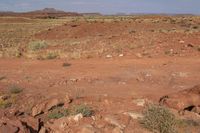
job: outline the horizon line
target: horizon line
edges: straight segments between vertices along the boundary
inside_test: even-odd
[[[173,12],[175,13],[167,12],[130,12],[126,13],[128,12],[123,12],[109,13],[95,12],[97,11],[91,12],[93,11],[86,12],[74,11],[66,10],[57,8],[49,7],[45,7],[47,8],[42,8],[31,10],[23,11],[7,10],[0,10],[0,12],[6,12],[21,13],[26,13],[36,11],[40,11],[48,8],[50,9],[54,9],[58,11],[62,11],[68,13],[66,12],[75,13],[83,14],[86,13],[98,13],[102,15],[115,15],[119,14],[128,15],[141,15],[139,14],[144,15],[192,15],[199,16],[200,14],[198,13],[186,13],[188,12],[181,13],[177,13]]]

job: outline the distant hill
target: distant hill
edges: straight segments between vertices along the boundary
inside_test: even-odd
[[[37,10],[29,12],[30,13],[67,13],[64,11],[58,10],[54,8],[45,8],[41,10]]]
[[[74,12],[67,12],[59,10],[52,8],[45,8],[41,10],[37,10],[28,12],[21,12],[23,13],[16,12],[4,11],[0,12],[0,16],[17,16],[22,17],[37,18],[56,18],[70,16],[82,16],[81,14]]]
[[[58,10],[54,8],[44,8],[44,9],[32,11],[26,12],[20,12],[4,11],[0,11],[0,17],[5,16],[21,17],[36,18],[41,18],[45,19],[46,18],[51,18],[53,19],[62,17],[73,16],[103,16],[102,14],[97,12],[91,13],[83,13],[71,12],[67,12],[60,10]],[[115,16],[147,16],[195,16],[192,14],[166,14],[162,13],[158,14],[154,13],[132,13],[128,14],[124,13],[118,13],[114,14],[110,14],[110,15]]]

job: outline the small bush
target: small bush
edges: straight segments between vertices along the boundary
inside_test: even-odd
[[[71,114],[74,115],[76,115],[80,113],[85,117],[88,117],[92,115],[93,113],[92,109],[86,105],[82,104],[81,105],[77,105],[73,107]]]
[[[65,109],[55,109],[57,110],[53,110],[50,114],[49,112],[48,117],[50,119],[57,119],[61,118],[65,116],[68,116],[69,114],[69,110]]]
[[[44,41],[33,41],[35,42],[30,42],[28,46],[29,50],[34,51],[35,51],[46,48],[48,46],[46,42]]]
[[[0,108],[6,109],[5,108],[11,107],[12,103],[8,101],[0,100]]]
[[[58,119],[64,116],[61,112],[53,112],[49,114],[48,117],[50,119]]]
[[[71,66],[71,64],[69,63],[63,63],[63,65],[61,66],[66,67]]]
[[[58,54],[53,52],[49,52],[46,57],[46,59],[54,59],[58,57]]]
[[[1,98],[0,103],[0,108],[4,109],[7,108],[11,107],[12,103],[8,100],[2,100]]]
[[[15,85],[13,85],[9,87],[9,89],[10,93],[15,94],[17,94],[23,91],[23,89]]]
[[[175,116],[167,109],[163,107],[159,106],[151,105],[152,106],[148,106],[148,107],[144,112],[144,117],[142,121],[141,122],[145,128],[146,128],[153,132],[166,133],[174,133],[176,132],[175,128],[176,122]]]

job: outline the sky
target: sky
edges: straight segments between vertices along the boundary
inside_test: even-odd
[[[0,0],[0,11],[15,11],[20,12],[36,10],[41,9],[48,7],[54,8],[66,11],[77,12],[99,12],[105,14],[126,13],[162,13],[175,14],[173,13],[180,14],[200,14],[200,0]]]

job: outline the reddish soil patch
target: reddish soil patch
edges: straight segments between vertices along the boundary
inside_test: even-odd
[[[194,85],[198,83],[199,79],[199,68],[200,62],[199,58],[176,58],[140,59],[134,59],[122,57],[117,59],[98,59],[98,61],[94,59],[70,61],[71,66],[63,67],[62,64],[65,60],[42,61],[20,60],[0,60],[0,73],[6,77],[6,78],[1,81],[1,85],[19,84],[23,87],[28,89],[25,90],[28,92],[45,95],[46,91],[53,94],[57,89],[56,93],[62,95],[62,91],[75,91],[76,88],[84,89],[84,95],[87,96],[102,95],[107,94],[113,97],[121,97],[123,98],[136,96],[150,98],[157,100],[163,95],[170,92],[175,92]],[[74,78],[77,81],[73,81]]]
[[[157,57],[165,55],[182,56],[186,56],[191,55],[195,56],[199,55],[199,50],[198,52],[200,37],[199,39],[200,34],[199,30],[196,30],[191,27],[196,26],[199,20],[195,21],[191,25],[191,21],[184,21],[176,20],[177,22],[173,23],[172,18],[164,17],[162,18],[158,18],[140,19],[136,18],[128,20],[119,21],[119,20],[109,22],[103,21],[86,21],[68,22],[65,24],[46,31],[41,32],[35,35],[36,39],[47,40],[58,40],[58,45],[67,51],[73,51],[73,49],[80,49],[83,51],[97,51],[100,49],[104,49],[104,54],[117,53],[123,53],[133,55],[137,53],[141,53],[143,55],[151,57],[157,56]],[[68,41],[72,40],[75,42],[79,42],[78,46],[73,45],[73,48],[68,45],[62,46],[62,42],[59,42],[59,40],[63,40]]]
[[[6,18],[1,18],[0,21],[0,23],[25,23],[32,22],[35,21],[27,18],[22,18],[18,17],[14,18],[16,17],[10,18],[8,18],[4,17]]]
[[[9,85],[14,84],[23,88],[24,88],[23,93],[19,95],[18,99],[13,108],[19,109],[26,112],[26,111],[30,110],[30,106],[40,103],[43,99],[47,99],[53,97],[64,97],[67,93],[72,95],[74,97],[78,95],[83,98],[72,101],[74,104],[83,103],[87,103],[96,110],[96,115],[105,116],[113,114],[120,114],[127,111],[137,111],[141,112],[142,108],[135,105],[133,101],[135,99],[139,99],[143,98],[158,104],[159,98],[163,95],[179,91],[199,83],[200,74],[199,68],[200,62],[199,58],[171,58],[143,59],[135,59],[124,57],[116,59],[97,59],[80,60],[68,61],[72,65],[65,67],[61,66],[66,60],[35,61],[29,60],[8,60],[0,59],[0,73],[6,77],[6,78],[0,81],[1,85],[1,89],[6,90]],[[142,128],[134,121],[126,129],[127,133],[137,125],[138,130]],[[90,123],[91,119],[87,118],[82,120],[79,124]],[[69,130],[74,131],[78,128],[72,124]],[[123,122],[127,122],[123,116],[123,119],[119,119]],[[105,123],[102,119],[100,122]],[[141,132],[146,132],[142,130]]]

